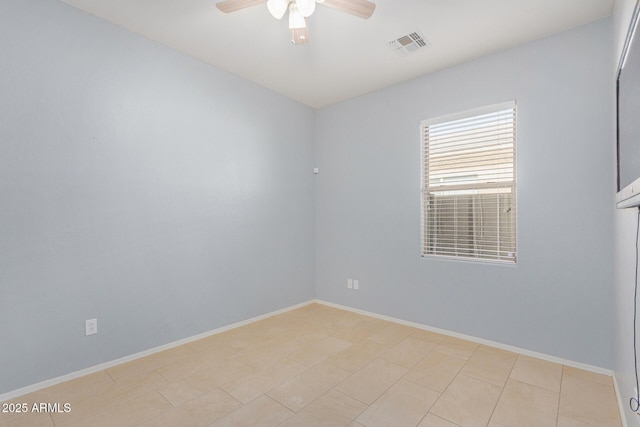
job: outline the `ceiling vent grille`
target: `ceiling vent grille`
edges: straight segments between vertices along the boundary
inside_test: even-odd
[[[400,55],[406,55],[414,52],[422,48],[431,46],[429,42],[420,32],[416,31],[409,34],[400,37],[396,39],[389,42],[390,48]]]

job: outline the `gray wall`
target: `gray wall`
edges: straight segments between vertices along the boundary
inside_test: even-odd
[[[316,153],[320,173],[317,183],[316,216],[316,296],[321,299],[606,368],[612,368],[611,333],[612,221],[612,153],[610,23],[608,19],[467,63],[318,111]],[[420,120],[513,99],[518,103],[518,265],[508,266],[420,258]],[[347,278],[360,279],[360,291],[347,290]]]
[[[0,316],[0,393],[12,390],[311,299],[314,295],[314,203],[313,146],[315,135],[315,111],[285,98],[52,0],[3,0],[0,4]],[[84,319],[99,318],[99,334],[84,337]]]
[[[635,396],[635,382],[633,344],[633,308],[635,269],[635,242],[638,212],[635,208],[614,211],[614,264],[613,297],[614,374],[619,387],[620,399],[623,405],[623,414],[629,426],[638,426],[638,416],[631,411],[629,405],[629,399]],[[613,55],[610,66],[611,70],[610,87],[615,88],[615,74],[636,0],[615,0],[612,18]],[[612,176],[612,194],[615,194],[615,182]],[[615,138],[614,132],[611,139]]]

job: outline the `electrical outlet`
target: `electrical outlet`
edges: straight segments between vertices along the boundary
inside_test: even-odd
[[[356,279],[354,279],[353,282],[353,289],[355,290],[359,290],[359,281]]]
[[[347,287],[348,289],[352,289],[353,287],[353,283],[352,279],[348,279],[347,282]]]
[[[85,335],[87,336],[95,334],[97,334],[97,318],[93,318],[95,319],[89,319],[85,321]]]

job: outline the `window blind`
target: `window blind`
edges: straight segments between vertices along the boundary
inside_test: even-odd
[[[427,120],[422,123],[423,153],[423,256],[446,256],[512,262],[516,263],[516,111],[515,102],[509,102],[457,115]]]

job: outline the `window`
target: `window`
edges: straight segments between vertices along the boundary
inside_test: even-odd
[[[515,102],[509,102],[460,114],[422,121],[423,155],[423,232],[422,256],[443,256],[469,259],[501,261],[516,263],[516,113]]]

